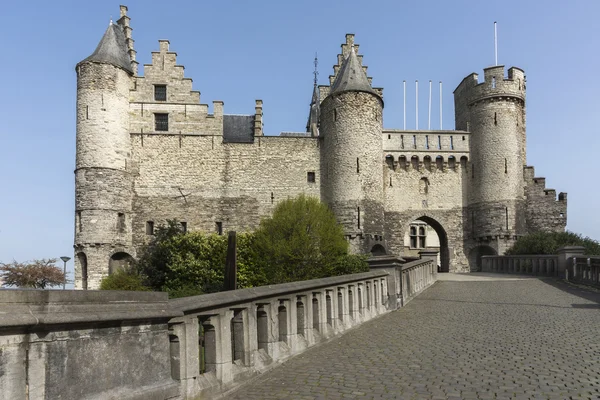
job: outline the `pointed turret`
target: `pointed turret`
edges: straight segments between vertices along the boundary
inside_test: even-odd
[[[310,106],[310,112],[308,121],[307,126],[307,131],[311,132],[311,136],[315,137],[318,136],[318,131],[320,108],[320,96],[319,89],[316,83],[314,85],[312,98]]]
[[[121,68],[131,74],[133,74],[130,57],[128,53],[128,49],[122,28],[118,25],[111,22],[109,26],[93,54],[81,61],[78,65],[86,62],[90,62],[108,64]]]
[[[353,46],[348,56],[345,60],[331,88],[330,95],[348,91],[352,91],[365,92],[373,94],[380,98],[376,91],[372,88],[366,74],[361,66],[355,51]]]

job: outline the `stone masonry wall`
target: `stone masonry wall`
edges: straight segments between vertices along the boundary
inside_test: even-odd
[[[258,137],[253,144],[223,143],[221,136],[194,136],[160,134],[132,135],[133,155],[136,167],[133,233],[137,247],[148,239],[145,228],[146,221],[153,221],[155,225],[166,223],[167,218],[187,222],[187,229],[215,232],[219,221],[224,232],[231,230],[247,231],[256,228],[262,217],[269,215],[280,200],[303,193],[319,198],[320,179],[318,139],[307,137]],[[307,172],[315,172],[315,182],[308,182]]]
[[[565,230],[567,218],[567,193],[559,193],[557,201],[556,192],[554,189],[547,189],[545,185],[545,178],[541,177],[535,177],[535,171],[533,167],[525,167],[524,171],[526,202],[526,213],[527,229],[528,233],[540,231],[561,232]]]

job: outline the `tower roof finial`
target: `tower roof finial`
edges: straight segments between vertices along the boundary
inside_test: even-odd
[[[314,86],[317,86],[318,78],[318,56],[316,52],[315,51],[314,66],[314,70],[313,75],[314,73]]]

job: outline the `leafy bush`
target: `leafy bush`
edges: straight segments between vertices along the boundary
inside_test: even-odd
[[[100,290],[113,290],[136,291],[149,291],[151,289],[144,285],[142,277],[133,270],[120,269],[108,276],[103,278],[100,285]]]
[[[532,254],[545,255],[556,254],[559,248],[566,246],[583,246],[585,249],[585,254],[592,255],[600,255],[600,243],[588,237],[583,237],[582,235],[567,231],[568,232],[537,232],[519,238],[511,248],[505,253],[508,255],[519,255]]]

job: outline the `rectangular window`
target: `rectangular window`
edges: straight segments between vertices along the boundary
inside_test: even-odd
[[[166,113],[155,113],[155,131],[168,131],[168,114]]]
[[[307,182],[311,183],[315,183],[316,179],[315,176],[315,172],[311,171],[310,171],[308,172],[307,173]]]
[[[184,233],[188,232],[187,231],[187,222],[183,221],[181,222],[180,223],[181,227],[181,231]]]
[[[147,221],[146,224],[146,234],[149,235],[154,235],[154,222],[152,221]]]
[[[155,85],[154,88],[154,100],[157,101],[166,101],[167,99],[167,89],[166,85]]]
[[[223,233],[223,229],[222,222],[218,221],[220,222],[216,222],[216,230],[218,235],[222,235]]]

